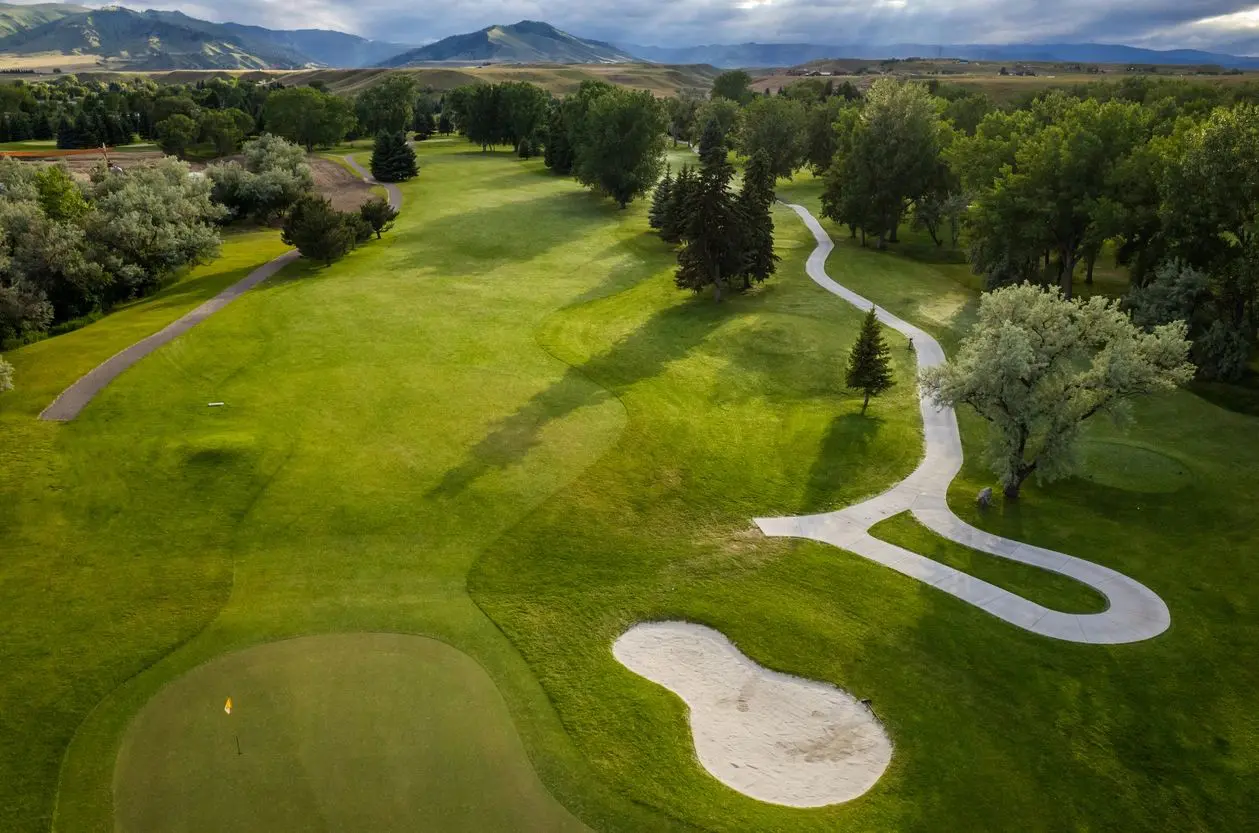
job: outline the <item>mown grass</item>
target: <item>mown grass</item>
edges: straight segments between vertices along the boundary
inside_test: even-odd
[[[74,422],[24,440],[2,419],[5,552],[0,559],[0,665],[9,670],[0,689],[0,828],[45,829],[61,757],[56,829],[113,830],[111,781],[117,745],[133,715],[170,681],[223,653],[296,635],[386,630],[435,636],[474,656],[499,686],[538,774],[560,801],[595,830],[1244,830],[1259,795],[1255,711],[1259,674],[1254,568],[1255,422],[1184,393],[1140,407],[1130,433],[1099,424],[1090,433],[1175,457],[1191,472],[1176,492],[1136,492],[1079,479],[1029,489],[1022,503],[975,518],[973,493],[992,479],[979,460],[979,425],[962,418],[969,457],[952,504],[972,524],[1113,566],[1160,592],[1172,608],[1173,628],[1157,640],[1114,648],[1062,643],[1024,633],[958,600],[853,555],[815,543],[763,539],[750,518],[836,508],[881,490],[911,471],[921,452],[909,350],[892,336],[898,386],[865,414],[841,384],[843,358],[861,318],[802,274],[812,237],[787,210],[776,211],[781,274],[757,292],[718,305],[672,288],[672,252],[646,230],[644,204],[625,211],[516,159],[447,142],[421,145],[422,176],[404,186],[404,215],[393,233],[328,269],[296,266],[126,373]],[[837,684],[872,703],[897,745],[891,769],[869,795],[844,806],[804,811],[764,805],[726,789],[697,765],[681,701],[614,662],[609,644],[635,620],[681,617],[713,626],[764,666]],[[830,274],[954,345],[973,315],[975,294],[940,267],[840,243]],[[1037,570],[1004,579],[1041,593]]]

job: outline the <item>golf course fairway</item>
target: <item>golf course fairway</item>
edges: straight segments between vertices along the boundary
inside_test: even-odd
[[[462,831],[466,830],[587,831],[547,792],[532,768],[502,698],[486,672],[469,656],[437,640],[411,635],[362,633],[305,637],[264,645],[226,655],[200,666],[168,685],[140,712],[125,735],[114,779],[117,831],[280,830]]]

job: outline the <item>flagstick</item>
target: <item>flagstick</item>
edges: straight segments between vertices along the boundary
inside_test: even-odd
[[[238,734],[234,733],[235,738],[238,751],[238,755],[242,754],[240,746],[239,738]]]

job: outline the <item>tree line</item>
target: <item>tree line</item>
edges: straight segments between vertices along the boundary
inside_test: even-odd
[[[848,228],[853,237],[882,249],[896,244],[905,226],[926,233],[937,246],[957,246],[989,289],[1029,282],[1058,288],[1069,299],[1080,281],[1089,286],[1103,258],[1125,269],[1131,280],[1124,306],[1144,327],[1186,320],[1200,377],[1233,381],[1245,373],[1259,332],[1259,249],[1254,232],[1259,215],[1259,84],[1223,85],[1175,79],[1130,78],[1038,92],[1001,107],[977,91],[950,84],[876,80],[864,93],[817,79],[802,79],[773,94],[753,92],[748,74],[736,71],[719,76],[709,101],[681,97],[670,102],[670,131],[677,141],[692,141],[703,126],[716,120],[732,148],[747,157],[764,152],[776,177],[790,177],[805,167],[824,178],[823,214]]]

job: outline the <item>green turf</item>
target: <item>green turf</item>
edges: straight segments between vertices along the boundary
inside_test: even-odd
[[[1107,602],[1103,596],[1087,586],[1061,575],[981,552],[945,539],[923,526],[907,512],[877,523],[869,530],[872,536],[933,559],[1020,595],[1032,601],[1055,610],[1074,613],[1096,613],[1107,609]]]
[[[513,830],[545,833],[587,830],[548,794],[530,765],[502,697],[484,670],[465,654],[433,639],[393,634],[341,634],[287,640],[237,652],[202,665],[167,686],[143,708],[124,737],[114,781],[118,831],[316,830]]]
[[[407,204],[396,230],[329,269],[295,266],[127,372],[69,425],[29,428],[36,402],[20,391],[0,399],[0,516],[5,534],[0,583],[0,830],[45,830],[55,802],[58,830],[114,830],[113,762],[131,719],[170,682],[220,655],[289,637],[356,630],[434,635],[476,659],[498,686],[540,781],[578,818],[601,831],[1245,830],[1259,795],[1258,687],[1259,585],[1249,580],[1259,462],[1254,419],[1221,410],[1188,393],[1138,407],[1138,427],[1127,433],[1099,422],[1089,441],[1121,441],[1179,461],[1190,473],[1177,492],[1137,492],[1079,478],[1026,489],[1024,501],[977,518],[972,496],[992,479],[980,460],[981,426],[962,415],[968,462],[951,495],[957,513],[982,528],[1098,561],[1148,583],[1172,608],[1173,629],[1153,642],[1104,648],[1037,638],[883,567],[824,545],[760,537],[751,517],[831,509],[878,492],[913,470],[921,451],[909,351],[891,335],[898,385],[861,416],[859,400],[841,387],[843,360],[861,317],[803,276],[812,238],[790,211],[776,210],[781,275],[753,294],[716,305],[672,288],[672,252],[647,230],[642,202],[625,212],[530,163],[448,142],[420,145],[421,177],[402,186]],[[836,684],[871,702],[897,745],[892,767],[869,794],[845,806],[805,811],[761,805],[722,786],[697,765],[681,701],[614,662],[608,646],[634,620],[680,616],[718,628],[761,665]],[[974,294],[952,264],[925,264],[840,243],[830,273],[953,346],[974,314]],[[815,204],[818,190],[805,181],[779,190]],[[22,374],[31,347],[10,356]]]

